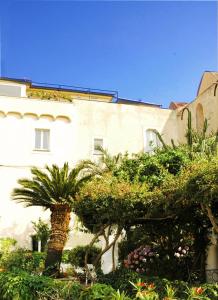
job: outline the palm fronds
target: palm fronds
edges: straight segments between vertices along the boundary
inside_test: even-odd
[[[19,187],[14,189],[12,195],[12,199],[18,202],[24,203],[26,207],[27,206],[41,206],[46,209],[51,207],[51,205],[64,204],[71,205],[76,194],[82,185],[94,175],[91,168],[91,163],[86,162],[82,162],[74,168],[70,170],[68,163],[65,163],[61,169],[55,164],[50,167],[46,165],[45,170],[41,170],[35,167],[31,168],[32,179],[26,179],[26,178],[18,180]]]

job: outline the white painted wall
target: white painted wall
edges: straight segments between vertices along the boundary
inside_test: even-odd
[[[175,112],[158,108],[101,102],[96,101],[76,100],[72,103],[28,98],[0,96],[0,138],[1,142],[0,153],[0,175],[2,185],[0,191],[0,225],[0,236],[14,236],[22,246],[30,247],[30,235],[32,231],[31,221],[36,221],[40,215],[45,219],[49,217],[49,212],[44,212],[39,208],[25,208],[20,204],[14,203],[10,196],[13,189],[17,184],[17,180],[22,177],[29,177],[31,165],[43,168],[46,164],[50,165],[54,163],[61,167],[66,160],[72,165],[82,159],[89,158],[93,159],[93,137],[103,137],[105,147],[113,154],[128,152],[130,153],[142,151],[144,147],[144,138],[146,129],[153,128],[159,130],[168,142],[171,136],[177,140],[176,123],[176,116]],[[50,129],[50,151],[46,152],[34,150],[35,136],[35,128]],[[68,246],[90,242],[91,236],[83,233],[77,233],[69,239]]]

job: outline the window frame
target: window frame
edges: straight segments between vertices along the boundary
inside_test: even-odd
[[[41,152],[50,152],[51,138],[51,132],[50,128],[34,128],[34,151]],[[48,148],[45,148],[43,147],[44,143],[44,134],[42,133],[47,132],[48,132]],[[40,148],[37,148],[36,145],[36,137],[37,131],[40,132]]]
[[[92,150],[92,154],[96,156],[102,156],[102,152],[101,154],[98,150],[95,149],[95,140],[102,140],[102,147],[103,149],[105,145],[104,138],[101,136],[95,136],[93,137]]]
[[[158,137],[155,133],[154,130],[158,130],[154,128],[147,128],[145,129],[144,130],[144,152],[147,153],[153,153],[154,149],[160,147],[161,147],[161,145],[160,141]],[[152,146],[148,144],[152,141],[150,140],[148,140],[148,132],[152,132],[155,137],[155,142],[153,146]]]

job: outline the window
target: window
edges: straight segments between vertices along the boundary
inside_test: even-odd
[[[154,131],[153,129],[149,129],[145,131],[145,138],[144,142],[145,146],[145,152],[152,152],[155,148],[160,147],[160,142],[158,137]]]
[[[48,129],[35,129],[35,148],[36,150],[40,150],[49,151],[50,145],[50,130]]]
[[[103,148],[103,139],[101,138],[94,138],[94,145],[93,154],[98,155],[102,155],[101,150],[100,152],[99,148]]]

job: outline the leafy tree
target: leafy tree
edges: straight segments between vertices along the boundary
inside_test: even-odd
[[[134,202],[138,202],[138,198],[140,194],[142,195],[147,190],[147,186],[141,186],[141,189],[138,188],[139,184],[130,184],[124,181],[120,181],[116,178],[108,174],[102,177],[97,177],[86,184],[80,192],[74,205],[74,210],[76,214],[80,219],[85,227],[95,236],[89,246],[91,248],[101,235],[105,240],[105,247],[97,257],[94,262],[94,266],[97,266],[103,254],[110,249],[114,245],[121,234],[126,222],[130,222],[133,218]],[[85,257],[86,262],[85,263],[88,274],[87,262],[89,253],[89,247]],[[112,242],[109,241],[109,237],[113,233],[115,237]],[[140,211],[139,207],[138,211]]]
[[[14,201],[24,203],[26,207],[31,206],[38,206],[51,210],[51,232],[49,241],[45,266],[45,274],[51,275],[55,276],[59,274],[59,270],[63,249],[65,245],[69,228],[70,216],[71,211],[75,198],[76,193],[77,193],[86,181],[90,179],[91,175],[88,170],[89,165],[81,163],[76,167],[71,170],[70,169],[67,163],[60,169],[56,164],[50,167],[46,166],[45,171],[43,171],[35,167],[31,169],[32,179],[22,179],[18,180],[20,187],[14,189],[12,196]]]
[[[115,227],[115,240],[118,238],[123,228],[127,228],[132,226],[143,225],[148,229],[148,222],[153,223],[153,228],[168,226],[168,228],[175,229],[173,238],[169,232],[158,235],[156,242],[162,242],[163,246],[171,247],[172,257],[179,241],[175,238],[181,236],[180,231],[193,239],[198,235],[196,227],[192,230],[181,225],[183,217],[187,217],[187,222],[192,223],[195,214],[197,220],[202,213],[198,206],[192,201],[187,201],[184,196],[184,192],[186,189],[186,184],[195,166],[195,161],[202,158],[211,159],[216,152],[217,136],[212,135],[206,135],[208,125],[206,119],[202,133],[195,132],[192,128],[191,112],[188,112],[187,139],[187,145],[176,145],[172,140],[172,146],[166,145],[158,132],[156,133],[164,147],[155,150],[152,154],[142,153],[130,156],[126,153],[121,159],[115,159],[106,152],[103,151],[102,161],[104,167],[101,172],[102,178],[97,177],[84,188],[78,197],[78,201],[75,206],[75,211],[84,225],[95,235],[91,245],[101,236],[105,237],[106,246],[96,260],[111,247],[114,247],[115,243],[109,243],[109,236]],[[199,234],[199,240],[205,240],[201,237],[205,232],[203,228],[205,224],[203,220],[199,226],[202,230]],[[197,215],[193,211],[198,210]]]
[[[209,161],[201,161],[201,163],[196,164],[195,170],[192,173],[186,183],[186,188],[180,197],[184,197],[188,202],[191,201],[197,204],[201,207],[203,213],[205,213],[209,219],[215,233],[218,234],[218,159],[217,157]]]

